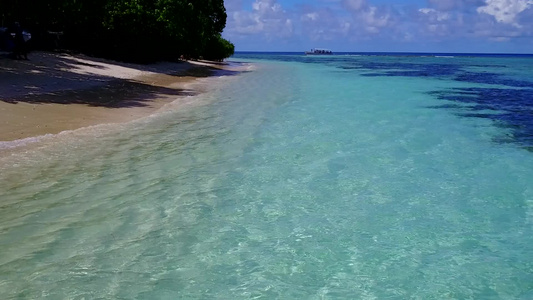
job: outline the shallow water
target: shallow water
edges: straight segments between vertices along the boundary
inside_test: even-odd
[[[190,298],[195,299],[384,299],[427,298],[490,299],[533,297],[533,155],[531,148],[531,58],[354,56],[306,57],[290,55],[240,54],[232,60],[254,64],[256,70],[213,81],[211,92],[189,98],[193,104],[119,127],[101,126],[48,138],[31,149],[3,160],[0,175],[0,293],[3,299],[67,298],[162,299]]]

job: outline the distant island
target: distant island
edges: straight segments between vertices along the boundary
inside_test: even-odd
[[[332,51],[328,49],[318,48],[314,48],[309,51],[304,51],[305,55],[332,55],[333,53]]]
[[[223,0],[75,0],[55,0],[41,1],[19,0],[19,1],[0,1],[1,25],[5,32],[9,32],[9,27],[18,23],[25,30],[31,33],[32,37],[30,42],[33,49],[71,51],[118,60],[149,63],[159,60],[195,59],[222,60],[234,54],[234,45],[220,36],[226,24],[227,16]]]

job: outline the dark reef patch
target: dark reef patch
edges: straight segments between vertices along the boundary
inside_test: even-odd
[[[469,118],[483,118],[493,121],[493,126],[505,128],[502,137],[494,137],[496,143],[515,143],[526,149],[533,151],[533,78],[528,75],[533,67],[533,55],[499,54],[463,54],[413,53],[363,53],[338,53],[332,56],[305,56],[300,53],[273,53],[269,55],[279,61],[296,62],[329,66],[343,72],[353,71],[364,77],[386,77],[428,78],[446,81],[447,86],[449,81],[455,82],[457,87],[429,92],[433,96],[443,102],[429,107],[435,109],[445,109],[460,117]],[[249,53],[250,58],[258,58],[257,54]]]
[[[456,109],[460,107],[463,112],[457,113],[458,116],[467,117],[486,118],[494,121],[496,126],[504,127],[510,130],[509,138],[502,140],[496,140],[499,142],[514,142],[529,150],[533,149],[533,88],[456,88],[448,90],[431,92],[429,93],[441,100],[454,101],[464,105],[456,105],[451,104],[444,108],[451,108]],[[487,111],[494,111],[488,114]]]
[[[457,75],[455,79],[457,81],[485,84],[503,85],[513,87],[519,87],[523,88],[532,86],[532,82],[523,80],[518,80],[506,78],[500,75],[495,73],[475,72],[464,72]]]
[[[355,69],[366,71],[362,76],[369,77],[428,77],[478,85],[487,85],[487,87],[455,88],[429,92],[429,94],[439,99],[455,102],[456,104],[449,103],[430,107],[432,108],[454,110],[454,114],[461,117],[474,118],[484,118],[494,121],[494,126],[503,127],[510,132],[503,137],[498,137],[493,140],[499,143],[516,143],[528,150],[533,149],[533,82],[529,80],[510,78],[507,74],[482,71],[478,72],[471,71],[471,67],[480,68],[501,69],[507,73],[510,69],[503,65],[461,64],[456,62],[444,63],[436,63],[432,62],[420,63],[392,61],[379,62],[365,60],[339,66],[339,68],[348,70]]]
[[[457,73],[461,67],[453,64],[426,64],[404,63],[378,63],[368,62],[360,65],[359,69],[368,69],[373,71],[361,75],[369,77],[384,76],[393,76],[416,77],[434,77],[451,76]],[[380,72],[375,71],[384,70]]]

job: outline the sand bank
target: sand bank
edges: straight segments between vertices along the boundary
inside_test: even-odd
[[[30,55],[30,61],[14,60],[0,55],[0,141],[9,141],[48,134],[106,123],[126,122],[154,113],[168,103],[181,96],[194,95],[200,91],[190,89],[190,85],[197,78],[215,75],[224,69],[224,65],[186,62],[172,63],[168,62],[146,65],[124,63],[76,55],[37,52]]]

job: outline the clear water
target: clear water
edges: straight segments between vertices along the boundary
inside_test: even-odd
[[[255,64],[255,71],[211,81],[211,92],[189,98],[190,105],[122,126],[100,126],[45,138],[22,152],[2,158],[0,169],[0,292],[2,299],[402,299],[533,299],[533,156],[531,139],[533,59],[529,58],[485,57],[350,56],[308,57],[286,55],[242,54],[232,60]]]

